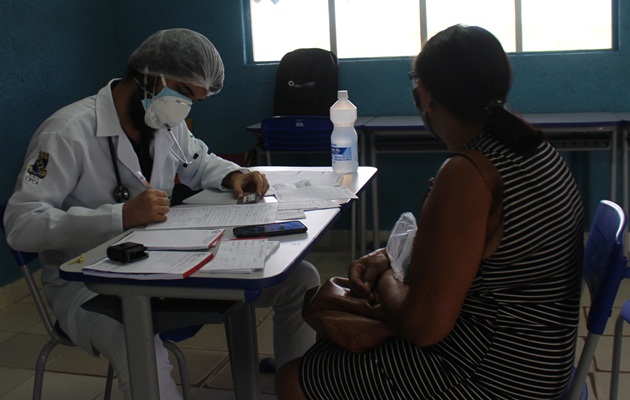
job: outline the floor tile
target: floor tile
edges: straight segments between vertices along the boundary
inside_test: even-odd
[[[204,386],[205,387],[228,390],[233,390],[234,386],[232,380],[232,375],[229,363],[222,367],[220,371],[209,379]],[[274,383],[275,374],[269,374],[261,373],[260,376],[261,393],[275,394]]]
[[[41,319],[35,307],[28,304],[14,303],[14,304],[0,311],[0,321],[2,321],[1,330],[11,332],[20,332],[41,321]]]
[[[0,397],[4,399],[3,395],[4,396],[14,390],[34,375],[34,371],[31,369],[20,369],[16,368],[0,367]]]
[[[25,334],[19,334],[0,344],[0,366],[16,368],[34,369],[37,357],[44,344],[49,340],[49,336]],[[52,355],[53,357],[58,349],[54,349]]]
[[[94,399],[102,392],[105,385],[105,378],[91,377],[89,376],[49,372],[45,374],[42,393],[42,398],[48,400],[79,400]],[[2,400],[22,400],[31,398],[33,387],[33,376],[22,383],[6,395],[2,397]]]
[[[48,338],[30,296],[30,294],[0,311],[0,400],[23,400],[31,397],[33,378],[33,369],[37,355]],[[185,354],[193,384],[193,399],[233,400],[234,396],[224,325],[220,324],[207,325],[193,338],[177,343]],[[83,399],[93,400],[102,399],[107,363],[104,358],[96,359],[80,349],[63,346],[59,346],[53,350],[47,365],[44,384],[45,399],[62,399],[66,400]],[[589,399],[608,400],[613,327],[620,306],[630,297],[630,280],[624,280],[620,286],[619,295],[604,335],[600,340],[588,377]],[[323,280],[331,276],[346,276],[351,254],[345,249],[326,248],[312,253],[306,258],[317,267]],[[256,309],[256,321],[258,325],[258,344],[260,357],[272,356],[273,352],[273,312],[271,308]],[[622,354],[621,394],[630,393],[630,326],[625,326]],[[261,386],[264,400],[275,400],[273,384],[274,375],[261,374]],[[586,333],[586,307],[582,307],[578,333],[580,337],[576,354],[580,355]],[[112,400],[123,400],[115,381]],[[583,296],[583,304],[588,304],[590,296],[586,292]],[[173,377],[179,382],[178,370],[175,366]],[[334,242],[335,238],[330,238],[329,242]]]
[[[613,343],[614,341],[612,336],[602,336],[599,341],[595,354],[595,361],[597,370],[600,371],[610,372],[611,368]],[[630,337],[623,337],[622,344],[620,370],[623,372],[630,372]]]

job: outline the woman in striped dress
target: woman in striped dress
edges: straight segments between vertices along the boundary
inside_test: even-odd
[[[511,82],[510,63],[497,38],[481,28],[456,25],[430,39],[414,62],[414,99],[427,128],[447,145],[451,155],[441,167],[421,208],[410,266],[404,284],[394,277],[386,250],[380,249],[354,262],[348,271],[354,295],[380,298],[390,324],[399,335],[381,346],[364,353],[352,353],[325,340],[318,341],[303,357],[284,366],[275,378],[278,399],[445,399],[560,399],[568,383],[573,363],[580,297],[583,221],[582,205],[575,182],[561,157],[542,137],[540,133],[503,108]]]

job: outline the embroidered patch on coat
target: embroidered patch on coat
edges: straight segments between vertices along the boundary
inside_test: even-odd
[[[46,167],[48,163],[49,157],[49,152],[40,151],[37,158],[33,164],[28,166],[27,173],[37,178],[42,179],[46,177],[47,173]]]

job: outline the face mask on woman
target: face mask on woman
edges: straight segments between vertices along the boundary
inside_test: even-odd
[[[148,92],[145,91],[145,98],[141,101],[145,110],[145,116],[144,120],[147,126],[156,129],[163,129],[161,128],[171,129],[182,123],[190,111],[193,101],[187,97],[167,87],[164,76],[160,75],[163,85],[162,90],[157,94],[150,93],[151,97],[147,97]]]

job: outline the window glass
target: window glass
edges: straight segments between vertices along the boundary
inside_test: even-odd
[[[420,52],[420,35],[419,4],[418,0],[335,0],[336,33],[337,43],[337,57],[344,58],[386,57],[407,56]]]
[[[515,2],[506,0],[426,0],[427,6],[427,34],[428,38],[453,25],[458,24],[479,26],[489,31],[498,38],[506,52],[512,52],[516,50],[515,27]]]
[[[522,1],[523,35],[523,51],[583,50],[612,48],[612,9],[610,1],[598,0],[528,0]]]
[[[251,26],[253,53],[254,61],[260,62],[280,60],[284,54],[299,48],[309,48],[314,47],[330,50],[329,17],[328,2],[324,0],[283,0],[276,2],[265,0],[258,1],[250,0]]]
[[[421,42],[453,24],[477,25],[485,28],[498,38],[507,52],[528,51],[561,51],[609,49],[613,47],[612,21],[613,15],[612,0],[364,0],[242,0],[250,2],[253,55],[255,62],[278,61],[288,52],[300,48],[316,47],[334,51],[339,58],[362,58],[414,56],[421,50]],[[421,4],[426,4],[426,15],[421,15]],[[331,42],[330,25],[334,26],[334,35]],[[334,5],[334,10],[329,10],[329,4]]]

